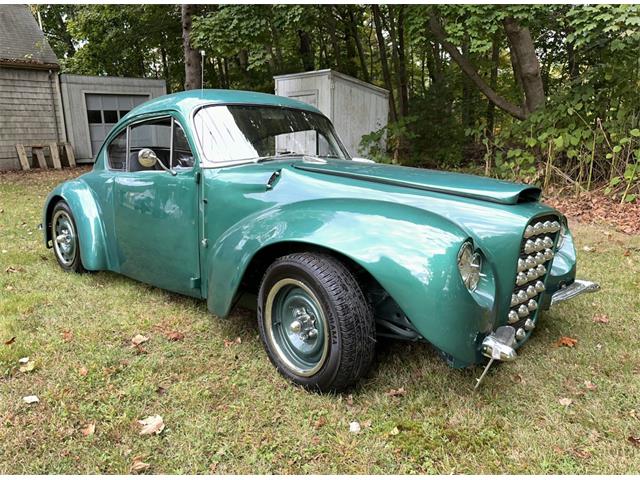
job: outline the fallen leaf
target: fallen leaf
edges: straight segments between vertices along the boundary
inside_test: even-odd
[[[15,335],[14,337],[13,337],[8,340],[4,341],[5,346],[6,345],[10,345],[14,343],[16,339]]]
[[[639,447],[640,449],[640,436],[634,436],[632,435],[628,437],[628,439],[635,447]]]
[[[66,342],[70,342],[73,338],[73,334],[71,331],[67,330],[66,330],[62,332],[62,334],[63,340]]]
[[[360,422],[354,421],[349,424],[349,429],[350,433],[357,434],[361,432],[361,427],[359,423]]]
[[[389,435],[394,436],[398,435],[400,432],[397,426],[395,426],[389,433]]]
[[[327,422],[325,417],[324,416],[320,416],[313,424],[314,429],[318,429],[324,426]]]
[[[184,334],[178,331],[173,331],[166,334],[166,338],[170,341],[180,341],[184,339]]]
[[[158,415],[154,415],[146,418],[142,420],[138,420],[139,425],[140,424],[144,426],[138,434],[142,435],[160,434],[163,430],[165,426],[162,417]]]
[[[39,398],[35,395],[29,395],[31,396],[27,396],[23,397],[23,401],[28,404],[39,403]]]
[[[559,403],[563,406],[567,407],[571,405],[573,402],[573,400],[565,397],[566,398],[563,398],[559,399]]]
[[[406,393],[404,387],[401,387],[396,390],[397,389],[392,389],[384,394],[390,397],[401,397],[405,395]]]
[[[19,369],[20,372],[25,373],[33,371],[35,368],[35,362],[27,362],[26,364],[22,365]]]
[[[85,377],[83,376],[87,376],[88,372],[88,369],[85,367],[81,367],[78,371],[79,375]]]
[[[607,315],[605,314],[595,314],[593,318],[593,322],[595,323],[608,324],[610,321]]]
[[[562,336],[556,343],[557,346],[564,346],[572,348],[575,346],[578,340],[570,337]]]
[[[592,382],[588,380],[587,379],[584,383],[586,388],[589,390],[595,390],[597,387],[597,385]]]
[[[587,459],[591,457],[591,453],[585,450],[574,448],[573,451],[574,455],[582,459]]]
[[[150,466],[150,464],[143,462],[141,456],[140,456],[133,458],[133,462],[130,468],[130,472],[135,474],[143,472],[147,470]]]
[[[353,401],[353,395],[351,394],[347,396],[346,401],[346,402],[349,407],[352,407],[354,402]]]
[[[587,252],[591,252],[595,250],[596,249],[587,245],[586,244],[583,248],[584,251]]]
[[[83,436],[88,437],[88,436],[92,436],[95,432],[95,423],[87,423],[84,428],[80,430]]]
[[[140,334],[136,334],[131,340],[131,344],[134,346],[138,346],[148,341],[150,339],[149,338]]]
[[[29,357],[23,357],[18,360],[18,362],[21,364],[27,364],[29,361]]]
[[[166,388],[162,386],[158,386],[156,390],[156,393],[159,395],[163,395],[165,394],[167,389]]]
[[[234,340],[232,340],[224,339],[224,346],[227,347],[231,346],[235,344],[241,344],[242,341],[240,337],[238,337]]]
[[[5,272],[11,274],[15,273],[24,272],[24,270],[22,267],[18,267],[8,266],[5,270]]]

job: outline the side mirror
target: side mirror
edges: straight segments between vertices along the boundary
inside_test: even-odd
[[[154,167],[159,160],[157,156],[153,150],[148,148],[142,148],[138,153],[138,161],[141,166],[145,168],[149,168]]]
[[[352,159],[351,160],[356,162],[363,163],[377,163],[373,160],[364,158],[356,157],[352,157]]]
[[[163,163],[157,156],[153,150],[149,148],[142,148],[138,153],[138,161],[141,166],[145,168],[149,168],[153,167],[158,163],[162,169],[168,172],[174,176],[177,174],[174,170],[166,167]]]

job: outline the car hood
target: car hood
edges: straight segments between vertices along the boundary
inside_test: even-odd
[[[352,161],[322,160],[309,157],[293,163],[294,168],[306,171],[382,184],[404,187],[420,190],[447,194],[470,198],[506,205],[514,205],[519,203],[538,202],[542,191],[537,187],[466,174],[445,172],[418,168],[404,167],[372,163],[367,163]]]

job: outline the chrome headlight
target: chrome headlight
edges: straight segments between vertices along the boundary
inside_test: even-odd
[[[474,291],[477,287],[481,276],[482,259],[479,253],[475,252],[471,242],[467,241],[462,246],[458,254],[457,261],[460,274],[464,284],[470,291]]]

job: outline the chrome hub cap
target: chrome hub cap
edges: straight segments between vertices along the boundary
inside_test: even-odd
[[[277,282],[271,289],[267,297],[265,308],[265,329],[268,340],[282,362],[297,375],[308,377],[318,372],[325,362],[328,353],[329,339],[329,331],[324,312],[315,294],[303,282],[293,279],[287,278]]]
[[[53,244],[55,253],[59,261],[65,266],[69,266],[75,261],[77,246],[77,238],[73,223],[69,215],[64,211],[61,210],[56,212],[52,221]]]

